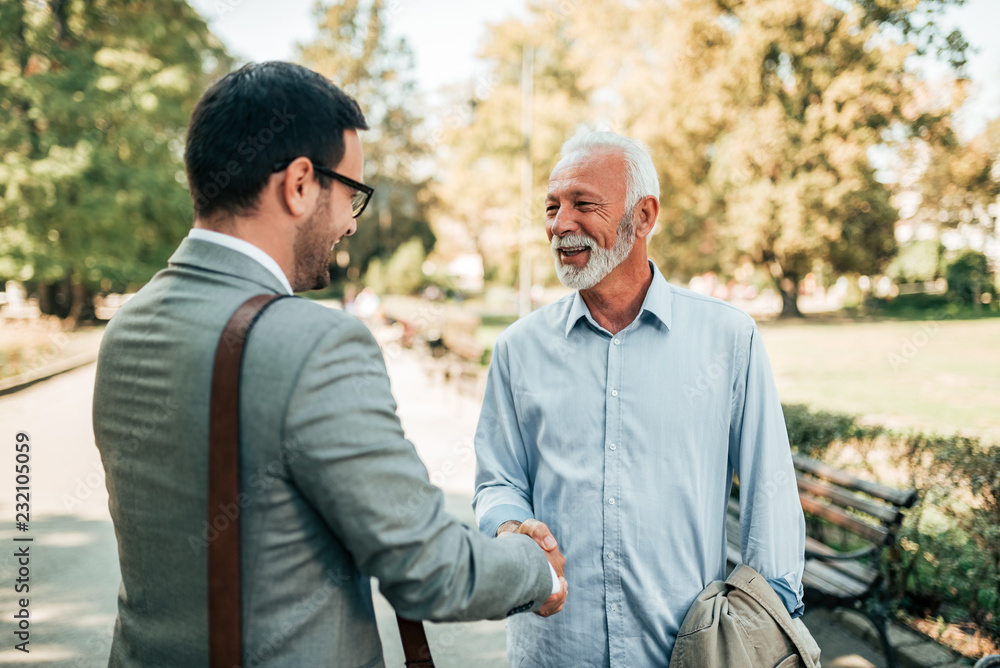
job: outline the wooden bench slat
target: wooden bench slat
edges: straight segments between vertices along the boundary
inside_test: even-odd
[[[916,500],[917,494],[915,489],[901,490],[858,478],[826,464],[799,454],[793,454],[792,458],[796,468],[848,488],[855,489],[871,496],[882,499],[900,507],[907,508],[911,507]]]
[[[873,516],[887,523],[892,524],[896,522],[900,515],[898,508],[894,506],[888,506],[852,493],[818,479],[804,476],[800,474],[797,478],[797,483],[800,490],[806,491],[816,496],[827,498],[841,506],[846,506]]]
[[[879,574],[875,568],[857,561],[833,561],[827,562],[819,561],[824,565],[843,574],[859,583],[866,589],[875,581]],[[738,564],[742,562],[739,528],[738,521],[731,516],[727,520],[727,558],[731,564]],[[831,554],[838,554],[815,539],[806,537],[806,549],[816,552]]]
[[[820,562],[851,577],[863,583],[869,587],[879,575],[878,570],[870,566],[859,562],[855,560],[845,560],[843,561],[822,561]],[[836,555],[838,553],[831,549],[819,541],[807,536],[806,541],[806,549],[810,551],[820,553],[832,555]]]
[[[852,594],[848,591],[820,577],[808,570],[803,572],[802,581],[804,588],[808,589],[817,590],[825,594],[835,596],[839,598],[849,598]]]
[[[807,571],[802,575],[802,583],[805,589],[817,591],[829,596],[833,596],[840,599],[848,599],[853,595],[848,591],[843,589]],[[807,599],[810,595],[806,594]]]
[[[739,546],[727,541],[727,559],[730,564],[737,565],[742,563],[741,555]]]
[[[814,559],[806,562],[803,576],[804,580],[806,574],[827,584],[826,590],[831,592],[844,591],[851,597],[860,597],[866,594],[868,590],[868,586],[832,568],[827,564]]]
[[[806,495],[800,495],[800,500],[803,510],[828,521],[876,543],[881,543],[888,534],[888,530],[883,526],[875,526],[850,515],[835,505],[825,505]]]

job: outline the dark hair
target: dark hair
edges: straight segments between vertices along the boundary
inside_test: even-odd
[[[320,74],[295,64],[274,61],[262,63],[250,63],[223,77],[207,89],[193,111],[188,128],[184,158],[188,181],[196,215],[208,217],[223,210],[232,215],[253,209],[276,163],[303,156],[332,169],[341,161],[345,150],[343,132],[349,129],[365,130],[369,128],[357,102]],[[330,179],[317,175],[323,188],[330,186]]]

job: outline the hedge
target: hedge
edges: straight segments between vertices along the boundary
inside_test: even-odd
[[[884,552],[880,566],[888,579],[894,607],[921,617],[938,617],[947,622],[973,622],[985,636],[1000,641],[1000,446],[973,437],[892,431],[880,425],[862,423],[853,415],[811,410],[801,405],[784,405],[784,413],[792,450],[883,483],[901,487],[915,487],[920,493],[919,501],[907,514],[899,534],[899,550]]]

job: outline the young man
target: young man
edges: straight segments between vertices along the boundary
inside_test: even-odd
[[[491,542],[443,512],[443,498],[401,431],[381,354],[371,334],[353,317],[302,299],[281,299],[265,312],[247,339],[241,379],[241,507],[210,512],[207,501],[210,385],[215,352],[224,326],[239,305],[256,294],[285,294],[327,286],[330,249],[353,231],[372,191],[363,184],[363,153],[358,131],[368,128],[358,104],[323,77],[300,66],[277,62],[247,65],[210,86],[192,114],[184,159],[195,208],[194,228],[164,268],[111,320],[102,342],[94,398],[94,430],[105,467],[123,577],[110,665],[193,666],[208,664],[208,543],[238,515],[241,531],[244,665],[293,666],[383,666],[369,583],[371,575],[400,614],[412,619],[457,620],[500,617],[527,610],[550,614],[559,611],[566,593],[548,559],[561,568],[558,551],[545,552],[527,537]]]

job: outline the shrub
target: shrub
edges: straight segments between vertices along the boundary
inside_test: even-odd
[[[423,242],[417,237],[413,237],[398,247],[386,266],[386,277],[389,291],[396,294],[407,295],[414,294],[424,284],[423,264],[426,258]]]
[[[954,295],[966,303],[978,303],[982,293],[994,293],[992,274],[988,269],[987,260],[984,254],[972,251],[966,251],[949,264],[946,271],[949,293]]]
[[[900,247],[896,256],[886,269],[886,274],[895,281],[900,283],[911,282],[931,281],[937,277],[941,247],[937,240],[916,240]]]
[[[919,501],[908,513],[898,534],[899,550],[885,551],[881,566],[887,576],[895,605],[915,615],[939,616],[949,621],[972,621],[991,639],[1000,641],[1000,445],[986,445],[976,438],[892,432],[879,425],[860,425],[854,416],[807,409],[799,405],[784,406],[790,442],[799,451],[839,467],[864,469],[868,476],[886,484],[915,487],[920,493]]]
[[[806,405],[783,405],[785,421],[790,443],[801,453],[811,457],[822,459],[822,454],[826,447],[835,442],[842,442],[852,439],[858,432],[859,428],[854,417],[850,415],[823,411],[811,411]]]
[[[370,261],[365,277],[365,285],[372,288],[377,294],[391,294],[409,295],[414,294],[425,282],[422,266],[426,257],[423,244],[419,237],[413,237],[399,246],[386,263],[376,257]]]

